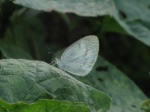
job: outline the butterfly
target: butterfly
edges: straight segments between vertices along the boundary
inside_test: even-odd
[[[92,69],[97,59],[99,50],[99,41],[97,37],[93,35],[89,35],[91,36],[87,36],[80,39],[71,45],[66,49],[65,50],[60,57],[61,58],[55,58],[55,62],[58,66],[61,69],[75,75],[80,76],[84,76],[88,74]]]

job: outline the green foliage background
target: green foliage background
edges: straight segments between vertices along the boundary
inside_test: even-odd
[[[54,55],[47,52],[55,52],[68,46],[75,41],[85,36],[90,35],[98,35],[100,42],[100,56],[95,67],[99,65],[100,73],[94,72],[95,68],[93,70],[86,78],[81,78],[75,77],[79,80],[101,91],[105,92],[108,96],[112,98],[112,106],[109,112],[122,112],[123,110],[129,112],[141,112],[140,107],[141,102],[149,97],[150,97],[150,49],[150,0],[93,0],[92,2],[89,0],[67,0],[59,1],[43,0],[41,3],[41,0],[15,0],[11,1],[7,0],[1,0],[0,3],[0,59],[7,59],[11,58],[18,59],[25,59],[45,61],[45,62],[50,63],[53,56]],[[106,61],[107,60],[113,64],[112,65]],[[120,73],[119,69],[124,73]],[[114,65],[118,68],[112,67]],[[127,101],[124,99],[129,99]],[[1,71],[0,75],[2,75]]]

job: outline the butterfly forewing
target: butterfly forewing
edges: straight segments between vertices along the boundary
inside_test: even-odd
[[[64,64],[65,68],[61,68],[64,69],[66,71],[67,71],[73,74],[83,76],[89,73],[93,67],[94,64],[97,58],[99,49],[99,42],[97,37],[95,36],[87,36],[83,38],[74,43],[65,50],[60,59],[63,64]]]

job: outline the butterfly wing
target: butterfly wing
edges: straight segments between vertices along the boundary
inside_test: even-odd
[[[96,60],[98,55],[99,47],[99,42],[97,37],[92,35],[91,36],[87,36],[81,39],[74,43],[65,50],[60,59],[62,64],[63,64],[63,68],[61,69],[64,69],[66,71],[76,75],[83,76],[87,74],[91,71]]]

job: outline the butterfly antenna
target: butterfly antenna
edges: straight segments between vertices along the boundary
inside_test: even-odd
[[[54,55],[55,53],[53,50],[47,47],[46,48],[51,51],[47,53],[49,53]]]

